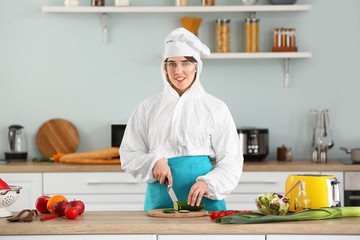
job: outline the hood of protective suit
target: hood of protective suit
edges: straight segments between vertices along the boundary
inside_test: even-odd
[[[163,58],[161,66],[161,71],[164,82],[164,89],[163,93],[172,95],[179,96],[175,89],[172,87],[168,81],[167,74],[164,67],[164,62],[167,58],[174,57],[184,57],[182,56],[193,57],[197,62],[197,67],[196,78],[192,86],[182,95],[193,96],[199,96],[205,93],[205,91],[202,86],[200,82],[200,77],[202,69],[203,64],[201,60],[201,57],[210,55],[210,50],[206,45],[202,43],[200,39],[192,33],[184,28],[181,27],[176,29],[169,33],[165,39],[164,45],[164,51]]]

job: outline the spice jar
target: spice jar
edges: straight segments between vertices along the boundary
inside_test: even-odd
[[[214,6],[215,2],[215,0],[201,0],[201,5],[204,6]]]
[[[65,0],[64,3],[65,6],[68,7],[75,7],[80,5],[80,1],[78,0]]]
[[[223,53],[230,52],[230,37],[229,35],[230,31],[229,22],[230,24],[230,19],[217,19],[216,22],[216,43],[217,47],[216,48],[216,52]]]
[[[245,21],[246,39],[246,52],[257,52],[259,51],[258,46],[258,42],[259,24],[259,19],[251,18],[246,18]]]
[[[188,6],[189,4],[189,0],[175,0],[175,6]]]
[[[105,6],[105,0],[91,0],[91,6]]]

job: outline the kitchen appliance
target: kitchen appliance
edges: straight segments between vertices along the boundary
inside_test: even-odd
[[[346,171],[344,174],[344,206],[359,206],[360,208],[360,173],[358,172],[352,172]]]
[[[324,207],[337,207],[341,206],[340,197],[339,183],[334,175],[314,174],[290,174],[287,179],[285,186],[285,192],[287,192],[296,182],[300,180],[305,182],[306,188],[306,194],[310,199],[311,205],[311,209],[314,209]],[[299,191],[298,186],[296,190],[295,188],[288,196],[290,199],[290,206],[289,211],[295,211],[294,200],[298,195]]]
[[[0,190],[0,218],[3,217],[8,217],[12,216],[12,213],[5,208],[7,208],[11,206],[17,199],[20,193],[20,189],[23,187],[17,186],[13,186],[9,185],[10,189],[8,189]]]
[[[347,148],[343,147],[340,147],[340,149],[345,151],[346,153],[351,154],[351,159],[353,162],[360,163],[360,148],[351,149],[350,152]]]
[[[115,122],[110,124],[110,146],[113,147],[120,147],[125,131],[126,127],[126,123],[119,123]]]
[[[26,160],[27,158],[28,147],[27,146],[27,141],[25,133],[23,126],[19,125],[12,125],[8,127],[8,132],[6,136],[7,140],[6,142],[5,153],[5,159],[8,160]]]
[[[313,149],[312,152],[312,161],[316,163],[327,163],[327,151],[334,146],[334,142],[332,136],[332,132],[330,127],[330,123],[329,114],[327,108],[322,110],[312,110],[313,114],[313,131],[311,145]]]
[[[269,130],[267,129],[253,128],[242,128],[237,130],[239,135],[240,141],[242,147],[244,159],[245,161],[250,160],[260,161],[264,159],[265,159],[269,152],[269,135],[268,137]]]

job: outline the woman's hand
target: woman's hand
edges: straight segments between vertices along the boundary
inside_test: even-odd
[[[160,158],[162,159],[157,160],[152,170],[154,177],[161,183],[159,184],[164,184],[165,179],[167,178],[169,183],[169,186],[172,186],[173,182],[171,172],[171,170],[165,158]]]
[[[210,194],[208,190],[208,186],[206,182],[199,180],[201,181],[197,181],[191,188],[190,192],[188,196],[188,202],[187,200],[188,205],[194,206],[196,202],[196,206],[199,206],[201,202],[203,196],[205,196],[208,198],[210,198]],[[197,202],[196,200],[197,198]]]

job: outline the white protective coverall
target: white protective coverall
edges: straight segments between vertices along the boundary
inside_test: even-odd
[[[182,156],[189,156],[208,155],[215,163],[214,169],[203,176],[199,176],[196,180],[202,180],[208,184],[208,188],[211,200],[221,200],[231,193],[238,184],[242,172],[243,162],[242,150],[234,121],[226,104],[213,96],[205,92],[200,82],[200,77],[202,66],[201,56],[210,54],[210,50],[194,35],[183,28],[178,28],[169,34],[165,40],[165,49],[163,61],[168,57],[191,56],[198,60],[196,79],[192,86],[180,97],[167,80],[163,62],[161,68],[164,85],[163,91],[142,101],[132,114],[127,124],[125,132],[120,149],[121,167],[141,182],[151,183],[156,181],[153,175],[152,170],[156,161],[162,158],[170,158]]]

